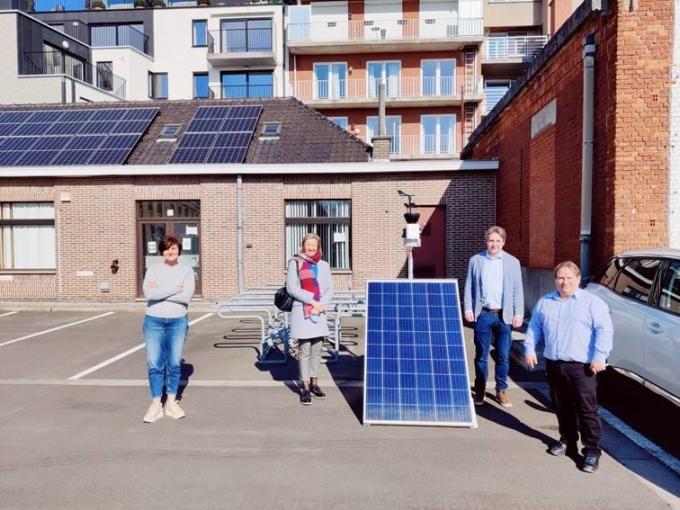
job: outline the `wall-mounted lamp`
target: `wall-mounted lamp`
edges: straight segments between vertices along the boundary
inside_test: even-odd
[[[119,261],[118,259],[114,259],[111,264],[110,269],[111,269],[111,273],[115,275],[119,270]]]

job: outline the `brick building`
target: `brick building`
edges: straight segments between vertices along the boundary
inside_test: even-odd
[[[480,247],[480,234],[495,218],[495,162],[448,160],[412,161],[379,160],[380,142],[372,148],[295,99],[272,99],[256,101],[180,101],[60,106],[0,107],[0,244],[0,299],[91,300],[127,300],[137,298],[146,266],[160,259],[156,244],[163,234],[174,234],[183,241],[183,262],[194,266],[203,299],[225,298],[237,293],[239,277],[239,225],[242,225],[242,279],[247,288],[282,282],[287,257],[294,253],[304,232],[314,229],[321,235],[326,259],[330,261],[338,290],[361,290],[367,278],[396,277],[405,273],[406,257],[401,238],[404,207],[398,189],[414,194],[422,216],[423,248],[416,250],[416,270],[421,276],[464,277],[468,257]],[[194,126],[199,109],[244,107],[263,105],[246,143],[244,163],[176,163],[175,155],[183,146],[189,161],[193,149],[209,160],[219,144],[211,133],[199,133],[200,122]],[[117,155],[108,147],[127,140],[111,119],[125,110],[132,116],[145,109],[154,113],[147,126],[138,126],[141,136],[120,164],[96,164],[102,158]],[[96,134],[80,125],[109,131]],[[381,153],[388,153],[387,138]],[[238,203],[244,220],[239,223]],[[200,145],[208,138],[210,147]]]
[[[533,298],[551,284],[549,271],[557,262],[567,259],[579,261],[581,254],[580,244],[582,203],[582,169],[588,146],[593,148],[592,173],[592,229],[589,260],[592,274],[597,274],[611,255],[624,250],[665,245],[680,246],[680,170],[670,142],[676,138],[680,124],[677,113],[678,87],[671,79],[677,76],[678,51],[673,48],[678,32],[678,20],[674,19],[673,2],[665,0],[607,1],[586,0],[570,17],[534,61],[524,77],[517,83],[473,134],[463,154],[463,158],[498,159],[500,165],[497,183],[497,222],[508,229],[507,249],[519,257],[528,274],[527,285]],[[594,50],[593,134],[592,143],[584,137],[584,110],[588,111],[584,90],[584,53]]]

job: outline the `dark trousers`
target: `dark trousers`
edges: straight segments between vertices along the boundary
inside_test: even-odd
[[[589,364],[584,363],[546,360],[547,378],[550,388],[551,398],[556,409],[561,439],[568,444],[576,445],[580,434],[584,453],[593,452],[599,455],[601,450],[599,446],[602,429],[601,422],[597,412],[598,408],[597,393],[597,377],[590,371]]]
[[[482,311],[474,324],[475,366],[475,380],[474,387],[476,391],[484,391],[488,374],[488,360],[491,346],[495,345],[497,357],[496,356],[495,371],[496,391],[508,389],[507,379],[509,370],[509,356],[511,344],[511,326],[504,323],[500,313]]]

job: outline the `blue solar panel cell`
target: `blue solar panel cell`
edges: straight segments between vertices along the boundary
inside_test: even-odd
[[[20,136],[41,135],[46,134],[52,125],[51,123],[24,123],[19,126],[12,134],[12,136]]]
[[[90,122],[105,121],[109,122],[113,121],[120,120],[124,118],[128,110],[124,109],[103,109],[103,110],[95,110],[90,118]]]
[[[0,151],[0,166],[12,166],[26,151]]]
[[[217,107],[199,107],[194,117],[196,119],[222,119],[226,117],[231,107],[229,106],[221,106]]]
[[[262,105],[243,105],[241,106],[233,106],[228,113],[227,118],[251,118],[257,119],[261,113]]]
[[[68,134],[73,135],[78,133],[84,128],[84,124],[80,122],[58,122],[53,124],[45,134],[50,135],[64,135]]]
[[[196,119],[191,122],[186,131],[187,133],[208,132],[220,132],[222,124],[224,123],[224,119]]]
[[[94,134],[106,134],[110,132],[113,126],[112,121],[88,121],[84,126],[81,133]]]
[[[195,164],[204,163],[209,151],[203,148],[197,149],[186,148],[188,149],[178,148],[174,152],[170,160],[170,164]]]
[[[37,137],[19,137],[15,138],[9,137],[11,138],[5,138],[0,145],[0,150],[28,150],[35,144],[38,139]]]
[[[146,129],[150,121],[144,120],[123,120],[116,123],[111,129],[111,133],[121,134],[125,134],[138,133],[141,135]]]
[[[179,144],[179,148],[199,148],[210,149],[214,144],[217,134],[199,133],[190,133],[184,135],[181,140]]]
[[[53,165],[82,165],[87,163],[94,153],[96,151],[90,150],[62,150],[51,163]]]
[[[20,124],[0,124],[0,136],[8,136],[12,134],[19,126],[20,128]]]
[[[222,147],[243,148],[248,146],[251,137],[251,133],[222,133],[217,135],[214,146],[217,147]]]
[[[477,426],[469,386],[457,284],[456,280],[400,280],[396,281],[369,281],[367,289],[366,348],[364,398],[364,423]]]
[[[245,155],[245,149],[219,148],[215,148],[209,154],[205,162],[208,163],[242,163]]]
[[[125,110],[124,120],[138,120],[147,122],[153,119],[160,109],[156,108],[136,108],[134,109],[129,109]]]
[[[98,150],[92,157],[89,162],[89,164],[122,164],[125,160],[130,151],[129,149],[109,149],[107,150]]]
[[[38,111],[34,112],[30,119],[30,123],[52,123],[57,121],[63,114],[63,112],[58,110],[49,110],[45,111]]]
[[[104,136],[95,136],[85,135],[83,136],[76,136],[72,138],[70,142],[66,145],[65,149],[72,150],[76,150],[95,149],[99,147],[104,140]]]
[[[32,148],[33,151],[48,150],[54,151],[64,148],[66,145],[72,138],[71,136],[49,136],[40,138],[37,142]]]
[[[59,120],[59,122],[85,122],[91,120],[95,110],[78,109],[76,110],[65,110]]]
[[[9,111],[7,112],[0,112],[0,123],[21,123],[31,116],[33,112],[21,111]]]
[[[233,118],[225,120],[222,131],[231,132],[252,132],[257,124],[257,119],[249,118]]]
[[[30,150],[32,151],[25,152],[22,157],[17,160],[14,164],[16,166],[48,166],[52,160],[56,157],[56,152],[52,150]]]
[[[113,135],[106,138],[100,149],[126,149],[131,150],[136,144],[139,137],[138,135]]]

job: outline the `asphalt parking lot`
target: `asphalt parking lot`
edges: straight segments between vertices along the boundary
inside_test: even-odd
[[[177,421],[165,418],[151,425],[141,423],[148,401],[145,360],[141,334],[142,311],[0,311],[0,509],[79,509],[182,508],[193,509],[328,508],[453,509],[520,508],[524,510],[549,508],[646,509],[680,508],[680,476],[606,423],[600,472],[594,475],[581,473],[571,459],[550,457],[544,450],[556,436],[556,420],[548,405],[542,375],[513,368],[511,395],[515,407],[507,411],[491,401],[477,409],[479,428],[363,426],[361,420],[363,355],[363,326],[359,318],[345,322],[340,361],[324,365],[320,381],[330,397],[307,408],[300,407],[294,383],[298,366],[293,358],[285,365],[257,366],[256,359],[257,340],[253,322],[223,319],[207,311],[190,313],[190,334],[184,352],[182,402],[188,418]],[[471,334],[467,331],[468,359],[472,352]]]

